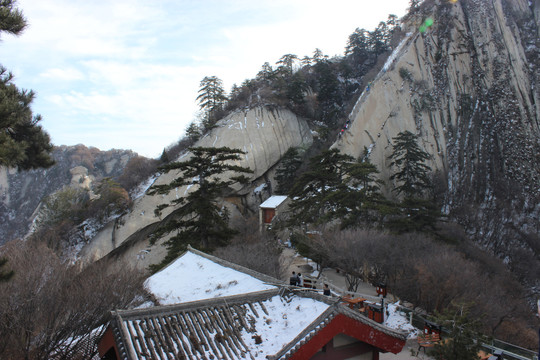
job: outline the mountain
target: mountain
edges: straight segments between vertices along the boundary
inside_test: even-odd
[[[130,264],[142,269],[161,262],[167,253],[162,244],[175,234],[169,234],[151,245],[149,240],[159,227],[176,217],[171,206],[156,216],[155,208],[181,198],[193,190],[192,185],[179,186],[168,194],[148,195],[149,186],[170,184],[177,174],[159,172],[157,166],[190,159],[189,146],[236,148],[244,152],[236,164],[253,170],[246,185],[229,186],[217,201],[221,214],[228,213],[232,228],[241,229],[243,234],[226,251],[253,264],[274,256],[272,267],[277,267],[279,251],[257,251],[255,245],[276,247],[273,231],[261,236],[256,229],[260,203],[277,193],[276,174],[283,164],[303,162],[287,181],[294,183],[293,178],[327,176],[311,191],[312,197],[343,185],[331,180],[338,171],[310,171],[312,164],[323,164],[333,170],[337,161],[312,161],[331,149],[358,159],[367,157],[378,170],[384,197],[373,197],[373,206],[351,221],[363,226],[373,219],[377,229],[336,229],[318,236],[313,231],[304,243],[287,232],[305,227],[297,217],[292,228],[284,230],[301,255],[316,259],[321,266],[335,267],[355,281],[385,282],[391,294],[410,302],[416,314],[454,308],[457,314],[466,314],[471,303],[470,319],[482,322],[482,332],[500,340],[537,350],[537,331],[533,314],[540,289],[540,0],[412,0],[410,12],[391,29],[382,21],[374,32],[357,29],[350,38],[345,57],[328,58],[317,51],[313,58],[302,59],[302,66],[279,66],[275,71],[266,63],[262,72],[233,91],[220,121],[203,124],[208,130],[195,144],[192,135],[164,151],[160,160],[143,158],[128,150],[101,151],[81,145],[55,147],[53,154],[57,164],[49,169],[23,172],[0,168],[0,244],[37,228],[33,235],[39,242],[26,241],[29,250],[38,249],[32,261],[9,260],[8,265],[21,265],[14,273],[25,274],[28,266],[35,270],[36,261],[61,258],[63,266],[81,259],[114,276],[130,274]],[[377,228],[394,220],[409,219],[396,211],[401,194],[396,194],[391,156],[397,134],[409,131],[417,135],[420,147],[431,156],[427,163],[433,171],[434,199],[443,216],[430,232],[398,235]],[[353,213],[368,180],[341,187],[328,212],[346,204],[338,214]],[[114,293],[122,295],[113,277],[93,284],[112,285]],[[296,148],[302,160],[287,158],[289,148]],[[78,283],[92,284],[92,273],[87,279]],[[422,208],[420,200],[408,208]],[[299,199],[311,199],[300,191]],[[55,290],[63,282],[54,280]]]
[[[222,201],[222,205],[227,207],[233,219],[240,219],[244,215],[258,214],[258,206],[272,191],[273,176],[269,174],[290,147],[309,147],[313,141],[313,136],[306,121],[289,110],[277,108],[273,106],[261,106],[253,108],[237,110],[217,123],[217,126],[196,143],[195,146],[212,147],[226,146],[246,151],[238,165],[248,167],[254,171],[250,175],[251,185],[233,189]],[[169,238],[165,237],[153,247],[149,246],[148,237],[159,223],[171,213],[172,209],[165,209],[161,217],[155,217],[154,210],[158,205],[169,202],[179,196],[184,196],[190,188],[185,186],[172,191],[168,195],[144,196],[134,200],[131,211],[99,232],[92,241],[82,251],[81,256],[91,261],[96,260],[119,248],[123,255],[140,266],[145,267],[161,260],[164,254],[164,248],[159,245]],[[176,175],[172,172],[161,175],[154,181],[153,185],[169,184]],[[182,161],[190,157],[189,153],[183,153],[177,160]],[[266,188],[262,193],[258,189]]]
[[[279,89],[266,88],[258,93],[250,93],[256,82],[250,82],[237,93],[249,100],[246,105],[239,103],[194,145],[237,148],[246,152],[239,164],[253,169],[249,185],[231,189],[220,201],[230,211],[232,223],[257,213],[259,204],[275,192],[274,175],[282,157],[290,147],[300,147],[308,153],[331,147],[358,158],[367,149],[372,163],[376,165],[386,186],[383,190],[388,197],[393,197],[389,156],[393,139],[401,131],[408,130],[420,136],[420,146],[432,156],[428,164],[433,169],[437,195],[446,221],[459,223],[477,244],[502,258],[529,288],[538,287],[540,240],[540,113],[539,68],[540,0],[469,0],[449,1],[425,0],[402,19],[391,51],[376,52],[369,62],[354,64],[332,79],[331,68],[340,68],[339,59],[319,60],[325,81],[305,86],[301,78],[317,71],[316,64],[291,81],[288,90],[281,93],[294,95],[294,101],[275,101]],[[153,246],[149,246],[149,235],[171,214],[165,210],[160,218],[154,215],[155,207],[185,194],[189,189],[184,187],[165,195],[136,197],[129,211],[105,226],[82,251],[81,256],[91,261],[110,254],[126,257],[143,268],[160,261],[165,252],[161,244],[167,237]],[[69,160],[64,168],[31,172],[30,180],[4,170],[0,176],[3,194],[1,215],[5,224],[27,224],[38,202],[47,193],[42,187],[59,188],[72,180],[69,170],[80,164],[70,160],[80,152],[92,153],[91,149],[71,150],[64,148],[57,157]],[[97,171],[95,177],[112,176],[132,155],[126,154],[119,161],[106,156],[99,162],[86,161],[88,172]],[[340,86],[348,88],[357,99],[341,119],[333,118],[325,124],[319,115],[335,114],[334,109],[347,109],[346,96],[336,95]],[[156,174],[154,185],[169,183],[175,174]],[[1,232],[4,239],[24,234],[10,230],[16,226],[5,226]],[[329,106],[321,112],[315,106],[323,102],[322,91]],[[36,195],[24,197],[30,185],[37,190]],[[10,207],[17,203],[25,212],[16,213]],[[336,122],[346,126],[339,138]],[[190,152],[183,152],[176,160],[188,159]],[[271,72],[257,80],[270,82]],[[347,73],[358,71],[355,78],[346,78]],[[45,180],[46,173],[53,177]]]
[[[130,150],[116,150],[102,151],[96,148],[81,145],[73,146],[58,146],[53,149],[52,156],[56,162],[51,168],[18,172],[14,169],[0,168],[0,244],[13,239],[22,237],[27,234],[35,212],[44,197],[50,195],[66,186],[78,187],[89,189],[95,181],[107,177],[116,177],[121,175],[128,161],[138,155]]]
[[[365,145],[370,151],[370,159],[380,168],[383,180],[388,181],[393,169],[389,167],[392,138],[405,129],[420,135],[423,149],[432,155],[430,166],[438,171],[439,190],[444,193],[443,210],[448,218],[463,225],[468,233],[478,244],[506,260],[511,268],[521,268],[538,263],[540,248],[540,75],[539,33],[540,25],[540,1],[466,0],[453,3],[446,1],[425,1],[419,10],[410,14],[404,25],[406,36],[377,76],[369,90],[362,94],[350,116],[350,128],[334,146],[343,152],[359,157]],[[417,27],[429,18],[434,24],[423,33]],[[537,275],[527,278],[531,286],[539,286]]]
[[[539,47],[540,1],[462,0],[458,2],[426,0],[402,20],[403,37],[359,98],[349,115],[347,129],[332,146],[357,158],[367,147],[372,161],[381,172],[380,177],[389,184],[386,193],[391,197],[389,177],[393,170],[388,159],[392,140],[400,131],[407,130],[420,135],[421,145],[432,157],[429,164],[436,172],[437,191],[442,194],[442,210],[449,220],[458,222],[478,244],[505,259],[511,267],[519,268],[524,260],[538,262],[540,203],[540,136]],[[253,190],[264,188],[268,197],[274,186],[272,174],[281,157],[289,147],[310,147],[315,127],[289,110],[272,106],[254,106],[244,110],[237,110],[219,122],[217,127],[199,141],[198,146],[227,146],[247,151],[242,166],[249,166],[254,172],[251,185],[234,191],[224,201],[234,216],[255,212],[263,199],[261,193]],[[185,193],[186,189],[180,189],[166,196],[144,196],[135,201],[133,211],[100,233],[85,253],[88,258],[99,258],[124,243],[129,242],[132,256],[148,249],[147,236],[160,220],[152,214],[155,207]],[[173,175],[165,174],[156,179],[156,184],[168,183]],[[532,287],[539,280],[529,277]],[[157,246],[154,253],[163,253]]]

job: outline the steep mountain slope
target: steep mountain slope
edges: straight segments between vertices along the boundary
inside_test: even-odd
[[[14,238],[23,236],[28,232],[33,214],[43,197],[49,195],[67,185],[82,187],[88,188],[94,180],[109,177],[119,176],[130,158],[137,156],[134,152],[127,150],[117,150],[101,151],[96,148],[88,148],[83,145],[55,147],[52,154],[56,162],[54,166],[48,169],[44,169],[18,172],[13,169],[0,168],[0,245]]]
[[[250,176],[252,184],[246,187],[233,189],[223,203],[230,211],[232,218],[239,218],[244,213],[257,211],[257,206],[263,200],[253,190],[263,184],[271,184],[271,180],[264,176],[275,165],[290,147],[304,146],[309,147],[313,139],[306,121],[287,110],[270,107],[258,107],[253,109],[237,111],[218,122],[216,127],[196,143],[195,146],[212,147],[227,147],[240,149],[246,152],[238,165],[248,167],[254,171]],[[106,227],[83,250],[82,256],[89,260],[99,259],[123,244],[126,257],[144,267],[160,261],[164,249],[158,244],[152,248],[152,256],[140,256],[147,253],[149,248],[148,236],[158,223],[172,212],[167,208],[160,219],[154,215],[154,209],[160,204],[167,203],[176,197],[185,195],[189,188],[183,187],[166,195],[149,196],[145,195],[134,201],[132,211]],[[153,184],[169,184],[176,174],[171,172],[159,176]],[[191,155],[184,153],[178,160],[186,159]]]
[[[357,158],[368,147],[371,159],[381,172],[381,177],[387,181],[394,170],[390,168],[388,158],[392,140],[400,131],[409,130],[420,135],[423,148],[432,155],[430,166],[437,171],[437,190],[444,195],[443,210],[449,219],[461,223],[478,243],[506,260],[532,288],[538,283],[536,273],[523,268],[529,263],[538,263],[540,214],[540,93],[538,89],[540,58],[538,52],[539,2],[494,0],[461,0],[456,2],[428,0],[404,19],[402,29],[407,34],[391,55],[381,71],[362,94],[350,115],[348,128],[333,146]],[[242,165],[254,169],[252,185],[241,189],[232,189],[223,204],[231,209],[233,217],[255,209],[260,200],[251,190],[264,183],[268,184],[267,191],[272,192],[272,179],[268,174],[290,146],[308,146],[312,139],[307,123],[287,110],[276,110],[267,107],[238,111],[219,122],[219,126],[196,144],[202,146],[227,146],[247,151]],[[98,259],[121,246],[128,257],[141,260],[148,250],[148,236],[160,221],[153,213],[156,206],[184,194],[188,189],[180,189],[166,196],[144,196],[135,202],[133,211],[104,229],[84,251],[87,259]],[[153,246],[154,258],[138,262],[143,266],[159,261],[163,251]],[[174,174],[165,174],[156,179],[156,184],[168,183]],[[430,17],[434,23],[422,32],[418,29]],[[394,195],[387,188],[386,195]]]
[[[515,268],[525,261],[537,261],[540,250],[540,111],[540,64],[538,32],[540,21],[538,17],[540,2],[531,3],[526,0],[461,0],[453,4],[447,1],[425,1],[420,10],[409,15],[404,27],[408,35],[373,83],[369,91],[364,92],[350,117],[351,123],[349,129],[334,146],[346,153],[359,157],[365,145],[371,152],[371,159],[381,171],[386,181],[393,170],[389,167],[392,138],[405,129],[420,134],[423,148],[432,155],[431,166],[440,171],[445,192],[444,212],[465,226],[468,232],[478,243],[504,258]],[[429,16],[435,21],[423,34],[417,28]]]

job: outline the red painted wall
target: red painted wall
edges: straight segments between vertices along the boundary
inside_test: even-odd
[[[272,221],[275,215],[276,211],[275,209],[265,208],[263,209],[264,217],[264,223],[266,224],[270,224]]]
[[[100,358],[104,356],[111,348],[114,348],[115,350],[116,355],[117,359],[121,359],[120,358],[112,330],[109,326],[98,343],[98,351]]]
[[[391,352],[395,354],[400,353],[406,341],[395,338],[380,331],[368,325],[348,317],[342,314],[338,314],[329,324],[322,329],[289,358],[293,360],[300,360],[311,359],[324,345],[329,343],[336,335],[342,333],[359,340],[374,347],[377,354],[374,354],[374,359],[378,358],[378,350],[385,352]]]
[[[341,360],[348,359],[354,356],[368,353],[376,351],[373,347],[367,344],[360,342],[336,348],[333,345],[334,340],[331,340],[326,344],[324,352],[317,352],[310,360],[324,360],[328,359],[335,360]]]

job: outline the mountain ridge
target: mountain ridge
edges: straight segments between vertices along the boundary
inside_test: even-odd
[[[526,283],[533,289],[540,286],[534,271],[527,275],[523,263],[537,262],[540,251],[539,227],[540,209],[540,108],[539,39],[534,36],[540,29],[540,1],[464,0],[456,2],[425,0],[417,9],[413,9],[402,21],[401,30],[405,35],[371,82],[367,74],[355,83],[368,85],[349,114],[345,132],[330,146],[356,158],[367,148],[371,162],[377,166],[381,179],[386,181],[385,194],[392,197],[390,177],[393,170],[388,159],[393,139],[400,131],[408,130],[419,135],[420,146],[433,157],[429,164],[437,173],[437,189],[442,195],[442,209],[447,219],[458,222],[479,245],[505,259],[510,268],[521,269]],[[264,102],[257,93],[257,104],[250,104],[255,94],[250,94],[248,107],[239,106],[223,119],[195,145],[200,146],[227,146],[246,151],[243,163],[255,171],[250,185],[234,189],[221,203],[231,211],[233,222],[248,213],[256,214],[258,204],[274,193],[275,183],[273,176],[281,158],[289,146],[309,149],[312,143],[321,148],[333,133],[331,126],[307,118],[315,112],[306,107],[279,105]],[[164,255],[159,242],[153,248],[148,245],[148,232],[162,220],[152,214],[155,206],[182,194],[186,189],[179,189],[165,197],[145,195],[136,200],[131,210],[107,225],[83,252],[88,261],[100,258],[128,242],[132,248],[126,256],[145,267],[158,258],[137,256],[151,248],[158,257]],[[313,89],[304,89],[303,95],[309,105],[315,103]],[[154,184],[167,183],[171,176],[160,175]],[[433,23],[421,31],[422,25],[429,17]]]
[[[534,13],[526,1],[461,1],[453,5],[441,3],[434,11],[435,24],[426,33],[416,32],[406,39],[407,44],[392,65],[393,71],[382,71],[367,92],[358,100],[363,102],[357,114],[352,113],[350,129],[333,146],[353,156],[359,156],[364,145],[370,149],[370,158],[382,172],[382,178],[387,181],[392,170],[388,165],[392,139],[399,131],[408,130],[420,134],[421,147],[432,155],[431,167],[442,172],[447,185],[443,210],[450,217],[458,220],[478,243],[501,256],[512,248],[502,242],[539,234],[537,220],[540,216],[540,196],[539,135],[538,48],[521,33],[528,30],[517,25],[524,22],[530,28],[539,27],[538,17],[533,27]],[[527,240],[513,244],[528,247]]]
[[[46,196],[50,195],[64,187],[83,188],[89,189],[93,183],[106,177],[117,177],[122,174],[123,170],[130,159],[138,155],[132,151],[112,149],[107,151],[102,151],[96,148],[80,144],[72,146],[61,145],[53,147],[52,156],[57,163],[50,168],[24,171],[18,171],[4,167],[0,168],[0,244],[16,238],[22,238],[27,234],[41,202]]]
[[[439,185],[444,193],[443,210],[447,217],[461,223],[479,245],[505,259],[511,267],[519,267],[524,251],[530,260],[538,258],[537,220],[540,216],[539,117],[540,95],[538,91],[538,55],[537,39],[532,39],[523,33],[538,28],[538,20],[534,16],[536,9],[529,7],[527,1],[519,0],[509,3],[504,1],[466,0],[454,4],[442,1],[425,1],[417,12],[411,13],[402,25],[405,37],[379,73],[360,97],[349,118],[350,126],[332,146],[356,158],[362,154],[365,146],[370,152],[370,158],[388,184],[386,193],[391,195],[389,177],[392,171],[388,158],[393,137],[403,130],[409,130],[420,135],[420,144],[433,158],[428,164],[439,173]],[[251,169],[257,169],[253,184],[239,191],[237,195],[245,200],[225,202],[237,216],[242,216],[237,204],[245,203],[255,186],[268,183],[267,196],[271,195],[274,182],[271,175],[279,159],[269,161],[264,157],[273,153],[283,155],[284,149],[267,149],[256,156],[233,136],[222,131],[232,129],[231,118],[238,129],[246,125],[242,110],[217,123],[222,134],[210,133],[197,145],[206,146],[229,146],[247,150]],[[138,220],[131,214],[132,221],[124,222],[127,236],[115,234],[116,247],[138,231]],[[426,32],[419,32],[418,27],[429,16],[437,20]],[[158,221],[151,213],[153,207],[148,205],[142,216],[148,219],[143,227]],[[262,114],[267,110],[256,107],[245,113]],[[259,117],[255,114],[251,119],[255,135]],[[526,279],[531,287],[539,286],[533,276]],[[262,199],[248,201],[253,211]],[[272,145],[261,135],[257,135],[261,144]],[[109,232],[101,241],[110,244]],[[155,206],[160,202],[154,197],[150,202]],[[288,146],[298,146],[293,142],[288,142]],[[138,251],[146,249],[147,245],[141,246]],[[511,183],[519,184],[512,190]],[[275,114],[285,114],[282,109]]]

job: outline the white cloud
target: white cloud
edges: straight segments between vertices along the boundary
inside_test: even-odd
[[[329,55],[342,54],[348,37],[356,27],[373,28],[391,12],[402,15],[408,0],[386,0],[383,5],[363,0],[335,0],[331,2],[319,0],[199,0],[156,0],[152,1],[134,0],[19,0],[19,4],[31,26],[19,37],[5,37],[0,45],[3,65],[15,72],[16,82],[20,87],[34,89],[38,95],[33,107],[35,112],[44,115],[43,124],[56,144],[70,144],[83,143],[105,149],[126,147],[149,156],[159,156],[163,147],[180,138],[186,125],[193,120],[197,107],[195,101],[200,81],[204,76],[215,75],[223,79],[226,89],[256,75],[265,61],[273,64],[284,54],[311,55],[317,47]]]
[[[65,81],[69,81],[82,80],[85,78],[84,74],[80,71],[74,68],[70,67],[71,68],[53,68],[47,69],[42,73],[39,76],[44,78]]]

